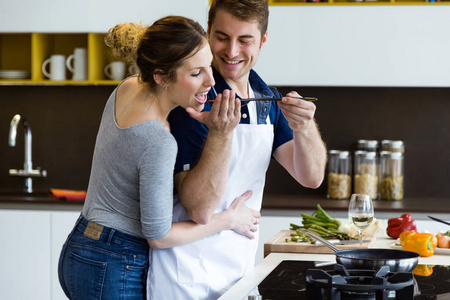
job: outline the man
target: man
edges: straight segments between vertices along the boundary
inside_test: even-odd
[[[326,150],[314,119],[315,104],[293,97],[300,97],[296,92],[289,92],[279,105],[276,101],[251,102],[241,108],[241,123],[235,127],[229,124],[233,122],[234,105],[239,105],[239,101],[228,103],[229,112],[223,111],[216,116],[216,124],[222,122],[223,127],[207,127],[197,120],[207,121],[212,116],[206,112],[196,113],[191,110],[175,110],[169,118],[172,132],[178,143],[179,149],[175,171],[175,182],[179,198],[174,203],[174,222],[190,219],[202,224],[207,224],[213,214],[225,210],[236,197],[251,189],[254,195],[245,203],[252,209],[260,211],[266,172],[272,155],[302,186],[313,188],[320,186],[324,177],[326,158]],[[148,299],[216,299],[253,268],[258,239],[249,239],[231,230],[227,230],[187,245],[164,250],[153,250],[152,264],[148,280]],[[208,33],[213,56],[213,70],[216,84],[209,94],[209,99],[215,99],[217,94],[228,93],[227,89],[231,89],[241,98],[264,97],[281,97],[276,89],[268,87],[252,69],[256,62],[260,52],[267,42],[268,7],[267,0],[215,0],[211,5],[208,22]],[[224,103],[206,103],[204,111],[210,111],[212,106],[220,104],[223,109]],[[260,221],[255,217],[255,225]]]

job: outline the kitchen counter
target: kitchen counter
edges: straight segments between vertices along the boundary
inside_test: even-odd
[[[19,196],[7,194],[0,194],[0,209],[15,209],[22,210],[20,209],[31,210],[47,210],[70,211],[81,211],[84,201],[78,201],[74,200],[70,201],[63,199],[59,199],[50,195],[46,196],[21,197]]]
[[[264,280],[272,270],[276,268],[281,261],[286,260],[319,261],[331,261],[335,262],[335,254],[329,254],[289,253],[271,253],[250,272],[240,280],[230,289],[223,295],[218,300],[233,300],[246,299],[247,295],[260,283]],[[436,265],[450,265],[450,255],[438,255],[436,254],[430,257],[419,257],[419,264]],[[388,248],[394,241],[393,239],[386,237],[378,237],[373,247],[374,248]]]
[[[264,195],[262,209],[266,210],[292,211],[296,210],[307,211],[315,211],[318,203],[327,211],[336,211],[347,212],[349,200],[334,200],[319,196],[307,195]],[[396,201],[374,200],[374,208],[376,212],[401,214],[405,212],[414,213],[429,213],[450,214],[450,198],[406,198],[400,201]],[[25,209],[45,207],[47,209],[57,207],[64,210],[75,210],[80,209],[83,205],[83,201],[70,201],[57,199],[51,196],[35,198],[31,200],[24,198],[22,199],[0,194],[0,208],[10,208]]]
[[[317,204],[320,204],[323,209],[337,211],[347,211],[348,209],[349,200],[338,200],[328,199],[322,196],[306,195],[264,195],[262,209],[301,210],[316,210]],[[407,197],[401,201],[373,200],[375,212],[387,212],[404,213],[405,211],[422,213],[426,212],[433,213],[450,213],[450,198],[425,198],[419,197],[409,198]]]

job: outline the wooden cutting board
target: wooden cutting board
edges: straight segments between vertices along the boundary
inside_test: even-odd
[[[291,237],[290,234],[296,232],[292,230],[282,230],[271,239],[264,244],[264,257],[272,252],[293,253],[311,253],[330,254],[335,253],[330,249],[323,245],[316,245],[305,242],[295,243],[297,242],[286,242],[286,239]],[[376,237],[374,236],[367,236],[362,239],[365,241],[362,246],[364,248],[368,248],[372,246],[375,241]],[[336,244],[340,248],[343,250],[348,249],[355,249],[359,248],[359,241],[355,241],[354,243],[346,245]]]

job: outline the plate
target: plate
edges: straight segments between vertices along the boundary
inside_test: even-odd
[[[436,247],[434,253],[434,254],[445,255],[450,255],[450,248],[442,248]],[[394,243],[390,245],[391,248],[400,249],[402,249],[401,245],[396,243]]]
[[[31,73],[29,71],[19,70],[0,70],[0,78],[5,79],[25,79],[30,78]]]
[[[71,190],[57,189],[50,189],[50,190],[54,196],[60,199],[65,199],[69,201],[71,200],[84,201],[86,197],[86,191]]]

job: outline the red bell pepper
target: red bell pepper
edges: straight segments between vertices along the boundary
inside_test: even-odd
[[[416,231],[416,225],[410,214],[405,213],[405,214],[400,215],[402,216],[397,218],[392,218],[388,220],[388,226],[386,230],[388,236],[389,236],[396,239],[399,238],[401,232],[406,231]]]

